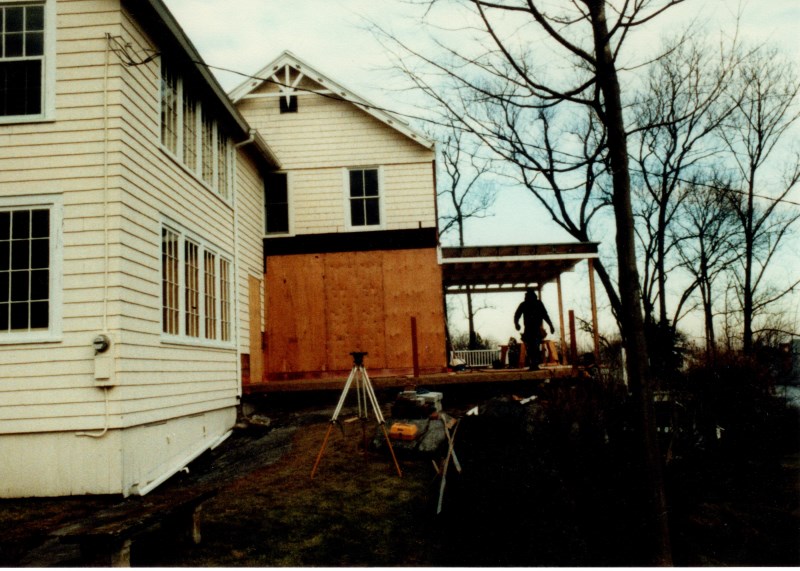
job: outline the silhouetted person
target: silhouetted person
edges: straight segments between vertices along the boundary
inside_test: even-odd
[[[520,331],[519,319],[523,317],[524,329],[521,335],[522,339],[526,346],[529,363],[529,370],[538,370],[541,359],[540,345],[545,335],[543,327],[543,321],[550,325],[551,333],[556,332],[544,305],[538,298],[534,290],[527,289],[524,301],[519,305],[514,315],[515,330]]]

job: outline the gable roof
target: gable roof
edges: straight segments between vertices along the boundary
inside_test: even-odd
[[[256,156],[270,168],[278,168],[279,161],[262,137],[252,129],[231,101],[214,76],[187,35],[162,0],[124,0],[125,6],[137,19],[147,26],[147,31],[155,37],[161,45],[162,51],[177,59],[181,65],[185,65],[202,84],[205,94],[224,115],[228,124],[234,127],[240,140],[234,141],[253,143],[249,147],[256,149]]]
[[[392,113],[372,103],[338,83],[309,65],[291,52],[286,51],[230,92],[229,96],[233,102],[237,103],[265,83],[277,83],[273,76],[287,66],[296,70],[324,88],[318,92],[311,90],[307,92],[317,93],[350,103],[397,131],[427,148],[433,149],[435,143],[410,127],[409,124]]]

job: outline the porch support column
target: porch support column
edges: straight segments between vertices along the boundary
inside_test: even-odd
[[[600,349],[598,325],[597,309],[595,289],[595,285],[593,261],[592,257],[587,259],[589,280],[591,307],[594,348],[595,363],[599,366],[600,360]]]
[[[561,355],[561,361],[562,365],[566,365],[567,363],[566,341],[562,291],[561,278],[559,273],[556,280],[557,290],[559,320],[560,337]]]

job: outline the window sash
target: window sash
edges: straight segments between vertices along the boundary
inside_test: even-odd
[[[188,240],[184,240],[185,259],[184,263],[185,275],[185,285],[184,289],[185,293],[185,335],[192,337],[199,337],[200,333],[200,316],[199,297],[200,293],[199,274],[199,246]]]
[[[368,227],[381,225],[381,203],[379,173],[378,169],[354,169],[349,171],[349,193],[350,227]]]
[[[180,334],[179,317],[180,313],[179,300],[180,283],[179,276],[179,235],[168,228],[162,228],[162,332],[175,335]]]
[[[231,341],[231,329],[232,323],[231,318],[232,314],[231,307],[232,306],[231,299],[230,262],[224,258],[220,258],[219,262],[220,272],[220,338],[223,342],[227,342]]]
[[[0,4],[0,118],[5,119],[20,117],[30,118],[41,117],[45,114],[46,75],[48,66],[45,59],[46,49],[46,1],[35,3],[18,3],[7,5]]]
[[[229,139],[217,128],[217,183],[216,187],[219,194],[226,199],[228,198],[229,178]]]
[[[217,313],[216,309],[217,305],[216,290],[216,257],[213,253],[206,251],[204,254],[204,267],[205,285],[204,290],[205,308],[205,339],[217,339],[217,334],[216,328],[217,324]]]
[[[177,155],[178,147],[179,120],[178,89],[178,77],[167,65],[162,65],[161,94],[161,144],[172,153]]]
[[[214,183],[214,124],[213,119],[207,112],[203,111],[202,115],[201,134],[201,172],[202,180],[210,186]]]
[[[198,103],[184,90],[183,99],[183,138],[182,142],[183,158],[184,164],[193,172],[197,172],[198,142],[198,120],[199,116],[198,111]]]
[[[0,210],[0,333],[29,333],[49,330],[51,317],[51,229],[49,208],[33,207]]]

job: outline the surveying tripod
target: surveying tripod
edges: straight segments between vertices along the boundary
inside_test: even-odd
[[[353,367],[345,384],[337,405],[331,418],[327,432],[311,473],[311,480],[315,475],[333,427],[338,422],[338,418],[352,384],[355,380],[358,409],[358,417],[365,422],[368,414],[367,403],[371,404],[377,421],[382,430],[399,476],[403,475],[394,452],[385,424],[385,420],[370,380],[363,363],[363,358],[369,353],[363,352],[351,352],[354,362]]]

